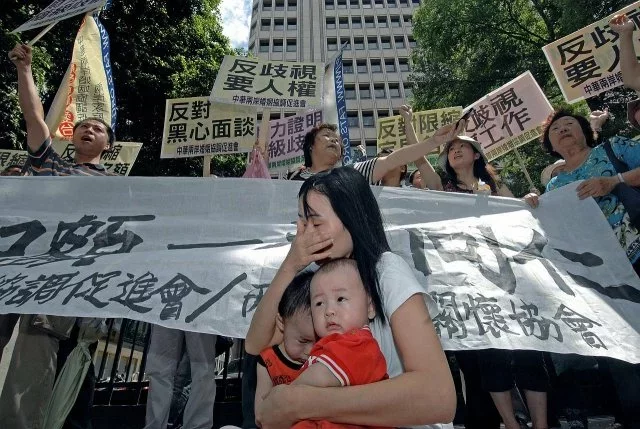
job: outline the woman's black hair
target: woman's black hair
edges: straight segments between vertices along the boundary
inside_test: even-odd
[[[298,197],[302,200],[305,217],[309,217],[310,211],[308,200],[309,192],[316,192],[326,197],[329,201],[335,213],[351,236],[353,247],[351,258],[355,260],[367,293],[371,298],[377,313],[384,324],[385,318],[376,266],[382,254],[391,250],[384,231],[382,216],[379,207],[371,189],[365,178],[357,171],[351,167],[341,167],[318,173],[306,180],[301,186]]]
[[[597,144],[594,134],[588,119],[581,115],[574,114],[567,110],[561,109],[550,114],[543,125],[543,135],[541,139],[541,145],[544,151],[557,158],[562,158],[562,156],[553,150],[553,148],[549,138],[549,134],[551,126],[554,122],[562,117],[573,117],[579,124],[585,137],[587,146],[592,148],[596,146]]]
[[[482,155],[473,145],[467,142],[472,148],[474,152],[481,155],[473,162],[473,173],[474,177],[482,180],[482,181],[490,186],[492,193],[498,193],[498,182],[499,182],[497,174],[495,170],[491,165],[487,163]],[[447,152],[447,159],[445,168],[445,172],[448,180],[457,185],[461,183],[458,179],[455,171],[451,166],[448,159],[448,152],[451,146],[456,140],[454,140],[444,148]]]
[[[315,126],[305,134],[303,146],[304,162],[305,167],[312,167],[311,149],[314,143],[315,138],[318,132],[319,132],[323,129],[328,129],[332,131],[337,133],[337,126],[333,124],[326,123],[322,123]]]
[[[310,309],[310,282],[314,272],[307,271],[297,274],[285,290],[278,305],[278,313],[284,321],[293,316],[296,312]]]

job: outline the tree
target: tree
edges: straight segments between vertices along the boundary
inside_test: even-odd
[[[209,95],[223,56],[236,54],[223,34],[218,11],[220,0],[187,0],[176,2],[156,0],[115,1],[110,9],[101,13],[101,20],[109,32],[111,44],[111,60],[115,81],[118,112],[116,130],[117,140],[143,142],[143,148],[132,171],[133,175],[159,176],[174,175],[201,176],[202,158],[192,158],[164,160],[159,159],[166,98],[174,98]],[[61,22],[36,45],[34,72],[46,110],[51,102],[70,60],[73,42],[82,17],[78,17]],[[0,71],[0,96],[6,95],[9,102],[0,107],[0,120],[9,126],[0,132],[0,148],[18,147],[24,140],[24,127],[20,123],[20,113],[17,104],[15,69],[5,60]],[[50,0],[30,1],[29,7],[15,0],[10,0],[9,16],[2,20],[3,33],[20,25],[30,16],[48,5]],[[223,175],[238,175],[245,163],[245,156],[214,157],[214,170]],[[0,41],[0,46],[7,52],[15,42],[5,33]]]
[[[530,70],[553,105],[557,107],[564,105],[562,95],[542,50],[543,46],[611,14],[630,2],[622,0],[601,1],[596,6],[592,0],[427,0],[414,15],[414,34],[417,44],[412,56],[413,68],[412,79],[415,109],[426,109],[459,105],[466,106],[524,72]],[[583,103],[576,104],[577,113],[588,114],[589,109],[609,108],[615,119],[605,130],[604,137],[615,131],[619,134],[629,134],[632,130],[623,122],[626,115],[624,101],[630,97],[629,91],[617,89]],[[529,188],[515,153],[508,153],[499,159],[503,179],[516,195],[524,195]],[[543,153],[536,142],[529,142],[519,150],[537,187],[542,190],[539,178],[541,170],[554,160]]]

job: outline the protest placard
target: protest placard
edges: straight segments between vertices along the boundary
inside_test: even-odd
[[[456,107],[444,108],[418,112],[414,112],[412,119],[413,127],[420,141],[432,136],[438,128],[452,123],[458,120],[461,116],[462,108],[458,106]],[[377,152],[388,148],[397,149],[407,145],[404,124],[404,119],[400,115],[383,118],[379,118],[377,122]]]
[[[269,143],[268,147],[269,155],[269,170],[273,173],[292,170],[296,167],[302,165],[304,161],[303,146],[306,133],[315,125],[323,122],[323,110],[311,110],[297,115],[275,120],[269,121]]]
[[[276,180],[132,177],[113,180],[102,178],[7,178],[2,179],[0,223],[0,254],[0,313],[45,314],[85,317],[131,318],[176,329],[244,338],[254,311],[288,252],[295,233],[298,214],[296,198],[301,182]],[[637,345],[640,318],[630,316],[640,312],[640,282],[595,200],[575,198],[577,182],[542,196],[543,202],[534,212],[521,200],[495,197],[383,187],[372,189],[382,211],[390,248],[407,263],[421,286],[434,328],[446,350],[498,348],[539,350],[616,358],[640,364],[640,350]]]
[[[70,141],[73,135],[73,127],[77,122],[91,117],[102,119],[115,129],[116,115],[116,106],[115,91],[109,53],[110,46],[108,34],[99,19],[91,15],[86,15],[77,34],[74,45],[72,59],[45,119],[54,139]]]
[[[553,109],[542,90],[531,73],[528,71],[480,99],[464,110],[474,109],[467,123],[466,134],[480,142],[485,154],[489,161],[540,136],[542,132],[541,126]]]
[[[311,109],[322,108],[322,100],[324,77],[324,67],[322,63],[311,63],[275,61],[253,58],[230,56],[225,56],[216,78],[210,97],[211,101],[225,103],[272,108],[303,109]]]
[[[640,26],[640,1],[625,7],[611,15],[543,47],[544,52],[562,92],[567,102],[572,103],[594,96],[623,84],[620,68],[620,54],[618,42],[619,35],[609,28],[609,19],[616,14],[626,13],[631,21],[636,25],[636,31]],[[640,52],[640,42],[636,33],[634,44],[636,52]]]
[[[23,166],[26,161],[28,156],[26,151],[18,150],[10,150],[0,149],[0,172],[6,168],[11,165],[16,165]]]
[[[54,0],[51,4],[12,32],[16,33],[40,27],[84,13],[102,8],[105,4],[107,0]]]
[[[256,110],[247,107],[225,104],[211,103],[207,97],[193,97],[189,98],[173,99],[166,100],[165,120],[161,150],[161,158],[177,158],[250,152],[255,142],[257,134],[256,125]]]

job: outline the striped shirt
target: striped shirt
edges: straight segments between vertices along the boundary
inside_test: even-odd
[[[370,185],[382,186],[382,179],[374,183],[373,180],[373,174],[377,158],[374,158],[369,160],[361,162],[357,162],[351,165],[351,167],[356,169],[360,173],[362,174]],[[304,181],[316,174],[306,167],[303,167],[293,172],[288,176],[288,180],[297,180]]]
[[[87,163],[78,164],[65,160],[56,153],[51,144],[51,139],[46,139],[37,151],[33,151],[28,147],[29,158],[27,162],[27,175],[36,176],[117,176],[117,174],[107,171],[103,165]]]

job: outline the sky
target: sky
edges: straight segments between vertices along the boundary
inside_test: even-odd
[[[220,11],[222,19],[223,32],[230,40],[233,47],[238,47],[246,49],[248,46],[249,33],[250,29],[251,11],[252,0],[222,0],[220,6]]]

